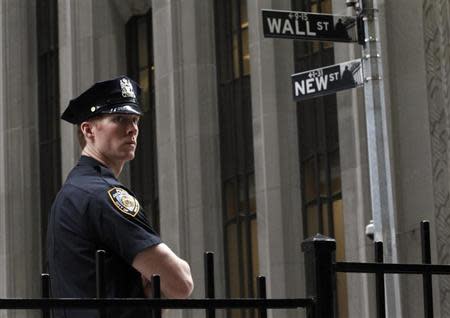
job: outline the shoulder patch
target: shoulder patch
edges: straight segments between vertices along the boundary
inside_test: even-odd
[[[112,202],[117,209],[121,212],[130,216],[135,217],[140,209],[140,205],[137,199],[135,198],[122,188],[115,187],[108,190],[108,194]]]

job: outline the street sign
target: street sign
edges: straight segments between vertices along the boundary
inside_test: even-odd
[[[312,40],[343,42],[357,42],[356,17],[352,16],[346,16],[295,11],[273,10],[269,10],[263,9],[262,12],[264,37]]]
[[[310,98],[334,93],[338,91],[356,87],[364,84],[361,59],[356,59],[350,61],[321,68],[310,70],[305,72],[297,73],[292,75],[292,83],[294,99],[298,101]]]

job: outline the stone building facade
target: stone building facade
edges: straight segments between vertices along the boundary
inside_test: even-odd
[[[150,218],[166,243],[190,262],[196,286],[193,297],[203,297],[203,254],[207,249],[215,252],[217,297],[247,297],[255,294],[254,276],[266,275],[268,297],[301,297],[305,295],[303,257],[299,246],[305,238],[319,232],[336,238],[338,260],[372,261],[372,244],[363,231],[372,218],[371,209],[367,135],[363,88],[358,88],[299,103],[293,102],[290,74],[361,57],[359,44],[317,43],[263,38],[261,9],[293,10],[352,14],[342,0],[0,0],[0,193],[0,297],[37,297],[40,289],[39,275],[46,267],[45,235],[48,209],[58,189],[80,154],[73,127],[58,119],[69,100],[96,82],[127,73],[143,86],[145,114],[140,136],[140,149],[134,162],[127,166],[121,178],[136,191]],[[420,221],[427,218],[431,222],[433,263],[448,264],[450,252],[450,140],[450,2],[446,0],[378,0],[387,136],[392,172],[397,262],[420,262]],[[369,275],[348,275],[338,277],[338,305],[340,317],[375,317],[373,282]],[[400,277],[397,297],[388,302],[390,317],[420,317],[422,313],[421,279],[414,277]],[[435,317],[450,317],[449,279],[439,275],[434,281]],[[303,310],[281,310],[269,314],[273,317],[303,317]],[[170,311],[169,317],[201,317],[204,311]],[[0,317],[35,317],[33,312],[0,311]],[[252,312],[231,312],[230,317],[251,317]]]

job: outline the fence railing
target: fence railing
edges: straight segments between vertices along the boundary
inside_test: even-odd
[[[245,309],[252,308],[256,309],[260,318],[267,318],[267,309],[276,309],[304,308],[308,318],[329,318],[336,317],[336,273],[371,273],[375,275],[375,286],[377,317],[382,318],[386,317],[384,279],[386,274],[421,274],[423,281],[424,318],[433,318],[432,275],[450,275],[450,265],[431,265],[430,230],[428,221],[422,221],[421,226],[422,262],[417,264],[392,264],[383,262],[383,246],[381,242],[375,242],[375,262],[335,262],[336,241],[333,239],[319,234],[302,242],[302,249],[304,253],[305,263],[306,290],[307,298],[292,298],[266,299],[266,281],[264,276],[257,277],[257,297],[244,299],[215,299],[214,272],[214,264],[213,253],[209,252],[205,253],[205,299],[161,299],[160,284],[160,278],[156,275],[152,277],[153,299],[136,298],[132,299],[105,298],[104,279],[103,275],[105,251],[98,251],[96,258],[96,283],[97,289],[95,298],[82,298],[60,299],[50,298],[50,279],[48,274],[42,274],[42,298],[0,299],[0,309],[40,309],[44,318],[50,317],[51,309],[60,308],[97,309],[104,318],[106,308],[119,307],[146,307],[151,309],[155,318],[161,317],[161,309],[204,309],[207,318],[214,318],[217,309]]]
[[[41,274],[42,290],[42,298],[26,298],[0,299],[0,310],[7,309],[38,309],[42,311],[42,318],[51,318],[51,309],[59,308],[84,309],[98,309],[101,317],[106,317],[106,308],[146,307],[151,309],[153,318],[160,318],[162,309],[204,309],[208,318],[214,318],[217,309],[256,309],[260,318],[267,318],[267,309],[287,309],[304,308],[308,313],[314,305],[314,300],[310,298],[288,298],[266,299],[266,280],[264,276],[257,276],[257,297],[253,298],[221,299],[215,298],[214,271],[214,254],[210,252],[205,252],[205,299],[161,299],[160,280],[159,275],[154,275],[151,280],[153,299],[139,298],[105,298],[104,262],[105,250],[98,250],[96,256],[96,298],[50,298],[50,276],[46,273]]]

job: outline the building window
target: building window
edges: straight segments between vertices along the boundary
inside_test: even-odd
[[[158,192],[157,161],[155,107],[154,64],[153,51],[152,22],[152,14],[150,9],[145,15],[133,16],[126,25],[127,55],[127,59],[128,75],[137,82],[138,82],[142,90],[141,98],[141,104],[144,114],[140,121],[138,145],[135,158],[131,163],[131,181],[132,187],[140,201],[154,229],[159,232],[159,207]]]
[[[221,157],[221,172],[223,201],[224,238],[226,265],[226,285],[228,297],[250,297],[255,295],[255,277],[258,273],[256,209],[252,122],[250,83],[250,68],[247,5],[247,0],[230,0],[228,1],[215,1],[216,56],[217,64]],[[228,311],[228,317],[250,317],[254,315],[253,311]]]
[[[330,236],[335,238],[337,243],[336,260],[344,260],[345,254],[344,222],[343,217],[338,128],[337,107],[336,94],[301,101],[298,105],[297,110],[301,166],[302,211],[305,237],[309,237],[319,233]],[[299,72],[334,64],[334,54],[332,42],[320,42],[294,41],[295,72]],[[293,10],[309,12],[332,13],[331,0],[292,0],[292,6]],[[347,317],[346,274],[338,274],[338,303],[339,317]]]
[[[48,219],[48,215],[53,201],[61,186],[61,156],[59,90],[59,71],[58,48],[58,17],[57,0],[36,0],[37,31],[38,63],[38,99],[39,145],[40,167],[40,201],[42,232],[42,257],[44,269],[45,267],[46,255],[46,236]]]

